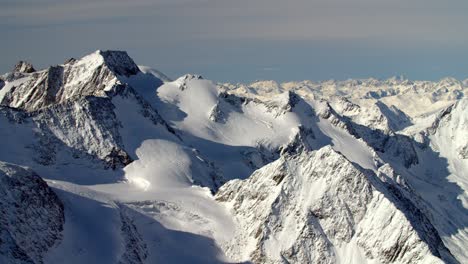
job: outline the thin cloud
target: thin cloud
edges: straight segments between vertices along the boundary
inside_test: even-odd
[[[145,24],[152,29],[151,31],[164,37],[177,39],[186,38],[235,39],[310,40],[381,39],[391,41],[431,42],[438,43],[451,39],[454,43],[464,43],[468,41],[468,17],[465,12],[468,8],[468,1],[448,1],[420,0],[408,1],[358,0],[354,1],[336,0],[327,1],[321,0],[287,2],[275,0],[232,1],[220,0],[164,0],[154,1],[144,0],[126,1],[122,0],[86,1],[57,0],[39,1],[25,0],[16,5],[11,3],[0,10],[0,24],[6,27],[25,26],[33,27],[54,25],[59,26],[87,23],[92,20],[96,23],[112,21],[124,21],[130,25],[140,26]]]
[[[282,65],[281,74],[289,74],[288,79],[305,78],[313,74],[319,78],[328,78],[338,75],[385,75],[392,72],[413,70],[420,76],[434,76],[436,72],[429,67],[437,59],[443,70],[450,73],[458,69],[458,76],[462,75],[467,62],[466,47],[468,40],[468,15],[468,1],[462,0],[303,0],[132,0],[0,0],[0,35],[4,36],[0,53],[0,72],[5,72],[19,59],[31,59],[33,63],[45,66],[72,56],[79,56],[97,49],[126,49],[141,63],[163,65],[161,69],[169,68],[173,75],[183,72],[200,71],[212,72],[221,78],[232,75],[236,78],[253,73],[278,77],[278,73],[262,65]]]

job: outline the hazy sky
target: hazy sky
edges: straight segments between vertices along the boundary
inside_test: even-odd
[[[423,79],[436,80],[446,76],[451,76],[461,79],[468,78],[468,0],[249,0],[59,0],[0,0],[0,72],[9,71],[17,60],[24,59],[29,60],[38,68],[61,63],[68,57],[79,57],[98,49],[113,49],[126,50],[138,64],[151,66],[173,77],[188,73],[198,73],[212,80],[242,82],[260,79],[273,79],[278,81],[311,79],[316,80],[372,77],[385,78],[395,75],[404,75],[412,79]]]

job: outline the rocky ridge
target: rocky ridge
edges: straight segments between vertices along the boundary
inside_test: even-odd
[[[125,52],[98,51],[79,59],[72,59],[60,65],[37,71],[28,63],[20,62],[13,72],[3,75],[0,84],[0,121],[4,129],[0,132],[6,151],[0,152],[1,160],[28,166],[36,170],[66,197],[73,200],[82,196],[99,206],[108,202],[101,210],[112,208],[114,214],[96,220],[98,225],[108,220],[115,233],[112,243],[121,244],[122,248],[102,252],[120,263],[145,263],[163,255],[145,233],[146,224],[164,220],[166,225],[190,235],[195,249],[206,244],[205,252],[220,248],[211,258],[216,262],[218,255],[225,255],[225,261],[251,261],[255,263],[344,263],[348,260],[377,263],[461,263],[468,258],[462,249],[466,244],[467,172],[466,109],[466,83],[449,78],[437,82],[411,81],[399,78],[314,82],[309,81],[279,84],[272,81],[244,85],[214,84],[198,75],[186,75],[172,82],[155,70],[137,66]],[[53,235],[46,238],[33,251],[24,251],[23,243],[11,234],[16,226],[1,232],[5,247],[0,246],[2,258],[20,263],[39,263],[45,255],[64,248],[50,249],[53,244],[67,245],[69,237],[60,242],[64,233],[57,225],[64,222],[63,218],[40,227]],[[142,210],[137,214],[114,200],[130,200],[132,205],[174,204],[163,213],[155,209],[148,215]],[[157,233],[169,236],[158,241],[168,253],[181,235],[158,226]],[[68,203],[69,210],[78,213],[85,211],[80,203]],[[27,236],[43,236],[39,230],[25,230]],[[190,201],[200,201],[209,209],[196,207]],[[232,220],[233,234],[224,231]],[[419,106],[431,101],[431,108],[425,110]],[[19,203],[2,198],[1,203]],[[84,261],[86,253],[74,256]],[[51,218],[61,214],[52,209]],[[408,104],[408,98],[416,98],[414,104]],[[193,220],[200,227],[187,224]],[[36,175],[30,171],[21,175]]]
[[[0,262],[5,263],[43,263],[43,258],[48,249],[52,247],[61,239],[64,222],[64,206],[52,189],[46,183],[43,179],[34,172],[28,169],[12,164],[0,162],[0,207],[2,208],[0,212]]]
[[[438,258],[445,258],[453,262],[453,258],[443,244],[436,230],[412,202],[404,197],[397,188],[381,182],[375,174],[363,170],[329,147],[325,147],[313,152],[303,152],[297,155],[284,155],[279,159],[257,171],[247,180],[241,181],[235,180],[224,185],[216,195],[217,200],[226,204],[232,211],[238,222],[238,231],[232,242],[224,245],[228,254],[238,261],[250,259],[257,263],[336,263],[338,259],[347,259],[346,253],[340,251],[341,245],[352,243],[359,246],[361,253],[382,263],[413,263],[417,262],[444,263]]]

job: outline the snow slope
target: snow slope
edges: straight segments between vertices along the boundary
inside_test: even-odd
[[[418,209],[397,190],[381,183],[376,175],[355,165],[330,147],[326,146],[312,153],[304,152],[299,155],[285,156],[257,171],[246,181],[233,180],[222,187],[216,196],[217,200],[226,204],[232,211],[238,223],[236,237],[225,246],[227,253],[238,260],[252,259],[256,263],[292,262],[297,263],[334,263],[351,259],[364,264],[369,258],[382,263],[443,263],[439,258],[446,258],[448,262],[452,258],[434,228]]]
[[[229,262],[280,263],[467,263],[468,227],[467,101],[464,97],[468,83],[448,78],[435,82],[405,80],[400,78],[313,82],[307,81],[278,84],[272,81],[262,81],[250,84],[216,84],[198,75],[187,74],[173,81],[158,71],[135,63],[125,52],[98,51],[79,59],[71,59],[63,64],[36,71],[32,65],[22,61],[13,71],[2,76],[0,87],[0,159],[2,167],[17,171],[19,194],[30,184],[21,180],[39,176],[19,166],[28,166],[46,180],[39,195],[56,195],[56,206],[64,209],[40,215],[33,212],[28,220],[43,224],[41,230],[31,229],[22,232],[33,238],[47,237],[32,251],[25,251],[31,244],[13,233],[24,228],[22,210],[1,219],[0,259],[18,263],[225,263]],[[5,209],[26,206],[18,196],[4,195],[0,200]],[[1,181],[0,190],[11,190],[10,181]],[[41,221],[45,217],[57,217],[55,222]],[[36,197],[35,191],[27,191],[28,197]]]

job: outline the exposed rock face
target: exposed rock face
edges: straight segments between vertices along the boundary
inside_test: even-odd
[[[139,263],[180,260],[184,263],[199,258],[202,262],[307,263],[464,263],[468,257],[464,249],[467,242],[467,200],[468,143],[466,139],[468,101],[463,99],[468,83],[448,78],[437,82],[414,82],[402,79],[280,83],[265,81],[244,85],[215,85],[198,75],[185,75],[173,82],[154,70],[136,65],[126,52],[98,51],[79,59],[70,59],[63,64],[36,71],[29,63],[21,62],[13,72],[1,76],[0,85],[0,250],[0,263],[40,263],[61,258],[72,250],[79,264],[102,257],[102,263]],[[3,161],[32,167],[58,189],[73,219],[64,227],[63,205],[44,181],[32,171]],[[107,247],[87,246],[92,239],[106,237]],[[188,254],[178,253],[182,244],[193,249]],[[92,223],[81,220],[96,216]]]
[[[396,188],[381,182],[376,175],[368,171],[364,171],[349,161],[330,147],[325,147],[315,152],[305,151],[297,155],[284,155],[278,160],[258,170],[248,179],[243,181],[237,180],[226,183],[215,196],[217,200],[227,205],[235,216],[238,230],[235,238],[224,246],[229,255],[238,261],[250,259],[257,263],[335,263],[339,259],[347,258],[344,248],[353,246],[371,259],[375,259],[382,263],[412,263],[429,260],[433,263],[444,263],[441,259],[446,257],[451,260],[450,254],[443,244],[435,229],[420,211]]]
[[[13,72],[22,73],[31,73],[36,71],[31,63],[24,61],[19,61],[15,66],[13,69]]]
[[[0,262],[5,263],[43,263],[43,258],[48,249],[54,245],[61,239],[64,221],[64,209],[62,203],[57,196],[35,172],[16,165],[0,162]]]
[[[133,60],[128,56],[127,52],[123,51],[101,51],[99,52],[103,59],[105,64],[114,74],[124,76],[129,76],[134,75],[140,72],[138,67]]]
[[[284,153],[293,154],[297,154],[306,151],[314,150],[311,144],[315,138],[314,131],[310,128],[306,128],[302,126],[299,126],[297,130],[294,134],[290,141],[287,145],[280,147],[279,151],[281,155],[286,154]]]
[[[71,154],[76,158],[80,158],[83,153],[104,161],[110,168],[122,167],[131,162],[131,159],[125,151],[119,131],[120,124],[114,112],[114,107],[109,98],[97,97],[84,97],[73,101],[69,100],[61,104],[53,105],[49,107],[41,109],[33,114],[33,119],[41,131],[38,135],[40,142],[44,142],[40,146],[43,150],[43,154],[39,160],[46,164],[52,164],[55,159],[55,154],[60,151],[60,148],[64,145],[75,152]]]
[[[113,101],[121,98],[137,109],[140,115],[150,121],[155,127],[160,126],[170,134],[176,134],[151,106],[127,84],[120,81],[121,76],[128,77],[139,73],[138,67],[126,52],[114,51],[97,51],[78,60],[69,60],[63,65],[50,67],[46,70],[34,73],[6,91],[1,102],[3,111],[10,121],[16,123],[28,122],[36,126],[34,133],[37,138],[37,143],[25,147],[35,149],[34,160],[38,163],[44,165],[55,165],[57,161],[57,155],[62,156],[65,152],[75,159],[100,160],[105,168],[117,169],[123,167],[132,161],[130,154],[134,149],[124,145],[121,134],[122,127],[121,118],[116,115],[116,108]]]
[[[209,114],[209,119],[214,122],[223,123],[226,121],[226,114],[224,113],[219,105],[219,103],[217,103],[211,110]]]
[[[147,247],[132,220],[127,214],[124,206],[120,206],[120,212],[122,225],[121,232],[125,245],[124,253],[121,257],[119,264],[140,264],[144,262],[147,257],[148,253]]]
[[[9,90],[0,103],[1,104],[24,109],[28,111],[34,111],[50,105],[63,102],[73,97],[96,96],[105,96],[105,91],[110,91],[117,86],[121,84],[119,80],[120,76],[129,76],[139,73],[139,69],[126,52],[114,51],[98,51],[77,61],[70,61],[64,65],[52,66],[46,70],[34,73],[27,81],[23,82]]]
[[[343,116],[347,117],[355,123],[374,130],[379,130],[386,134],[391,134],[403,129],[412,124],[411,118],[402,111],[394,106],[389,106],[379,101],[373,104],[369,107],[361,107],[344,97],[340,97],[337,99],[331,101],[331,105],[336,112]]]
[[[413,144],[412,139],[404,135],[394,133],[390,128],[387,122],[387,120],[382,114],[380,121],[372,121],[372,125],[362,125],[354,122],[348,117],[340,115],[336,112],[328,102],[322,101],[318,113],[321,118],[329,120],[333,125],[344,130],[354,137],[363,139],[365,143],[383,156],[389,159],[396,160],[407,168],[418,163],[418,157]],[[374,127],[384,127],[384,130],[376,128]]]

